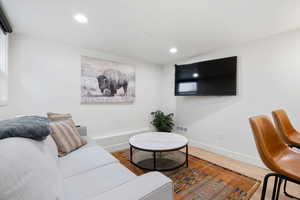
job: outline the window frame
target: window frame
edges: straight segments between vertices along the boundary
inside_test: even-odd
[[[6,106],[8,103],[8,35],[0,31],[0,83],[1,85],[1,82],[4,83],[3,86],[0,85],[0,106]],[[4,88],[1,88],[2,86]],[[2,90],[4,91],[1,91]]]

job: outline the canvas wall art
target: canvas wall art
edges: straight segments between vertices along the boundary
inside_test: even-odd
[[[130,103],[134,101],[135,97],[135,69],[132,65],[119,62],[112,61],[82,56],[81,59],[81,103],[85,104],[104,103]]]

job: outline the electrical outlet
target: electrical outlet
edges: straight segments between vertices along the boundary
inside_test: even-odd
[[[185,127],[177,126],[176,129],[177,130],[181,132],[187,132],[188,129]]]
[[[177,125],[176,130],[181,131],[182,131],[182,127],[178,126]]]

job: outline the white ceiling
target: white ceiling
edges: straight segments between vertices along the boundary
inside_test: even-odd
[[[35,37],[59,41],[86,48],[96,49],[117,55],[124,56],[159,64],[164,64],[192,56],[199,55],[212,50],[234,45],[300,27],[300,0],[1,0],[16,33],[26,34]],[[72,17],[77,12],[83,13],[89,17],[89,23],[84,25],[74,21]],[[168,49],[174,46],[178,47],[179,52],[175,55],[169,54]]]

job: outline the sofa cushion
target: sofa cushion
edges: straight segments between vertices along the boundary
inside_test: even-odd
[[[63,156],[73,151],[86,144],[88,142],[87,141],[80,137],[79,133],[72,119],[68,119],[68,120],[59,121],[50,123],[50,126],[52,130],[52,136],[56,143],[58,148],[59,156]]]
[[[174,192],[172,180],[162,174],[158,172],[149,172],[134,179],[126,183],[114,188],[113,189],[103,193],[98,196],[89,200],[173,200],[173,190]],[[196,198],[199,200],[200,198]]]
[[[40,199],[47,200],[64,200],[63,185],[63,180],[58,165],[58,161],[53,155],[53,148],[52,151],[46,141],[41,142],[24,138],[7,138],[0,141],[0,200],[36,200]]]
[[[97,168],[114,162],[118,162],[119,161],[101,147],[97,145],[89,145],[91,146],[81,148],[75,151],[74,151],[67,155],[59,159],[60,166],[62,173],[63,177],[69,177]]]
[[[106,165],[102,167],[96,168],[81,174],[64,179],[65,196],[66,200],[86,200],[94,197],[100,194],[127,182],[134,179],[136,176],[130,171],[119,163],[111,163],[113,164]]]
[[[58,158],[58,151],[57,146],[55,142],[51,136],[49,136],[45,139],[47,140],[42,141],[46,144],[44,145],[47,145],[50,151],[54,158],[55,157],[57,160]]]
[[[85,148],[87,148],[91,146],[97,146],[103,148],[97,144],[95,140],[90,138],[91,137],[85,136],[80,136],[87,141],[87,144],[81,147],[79,150]]]

